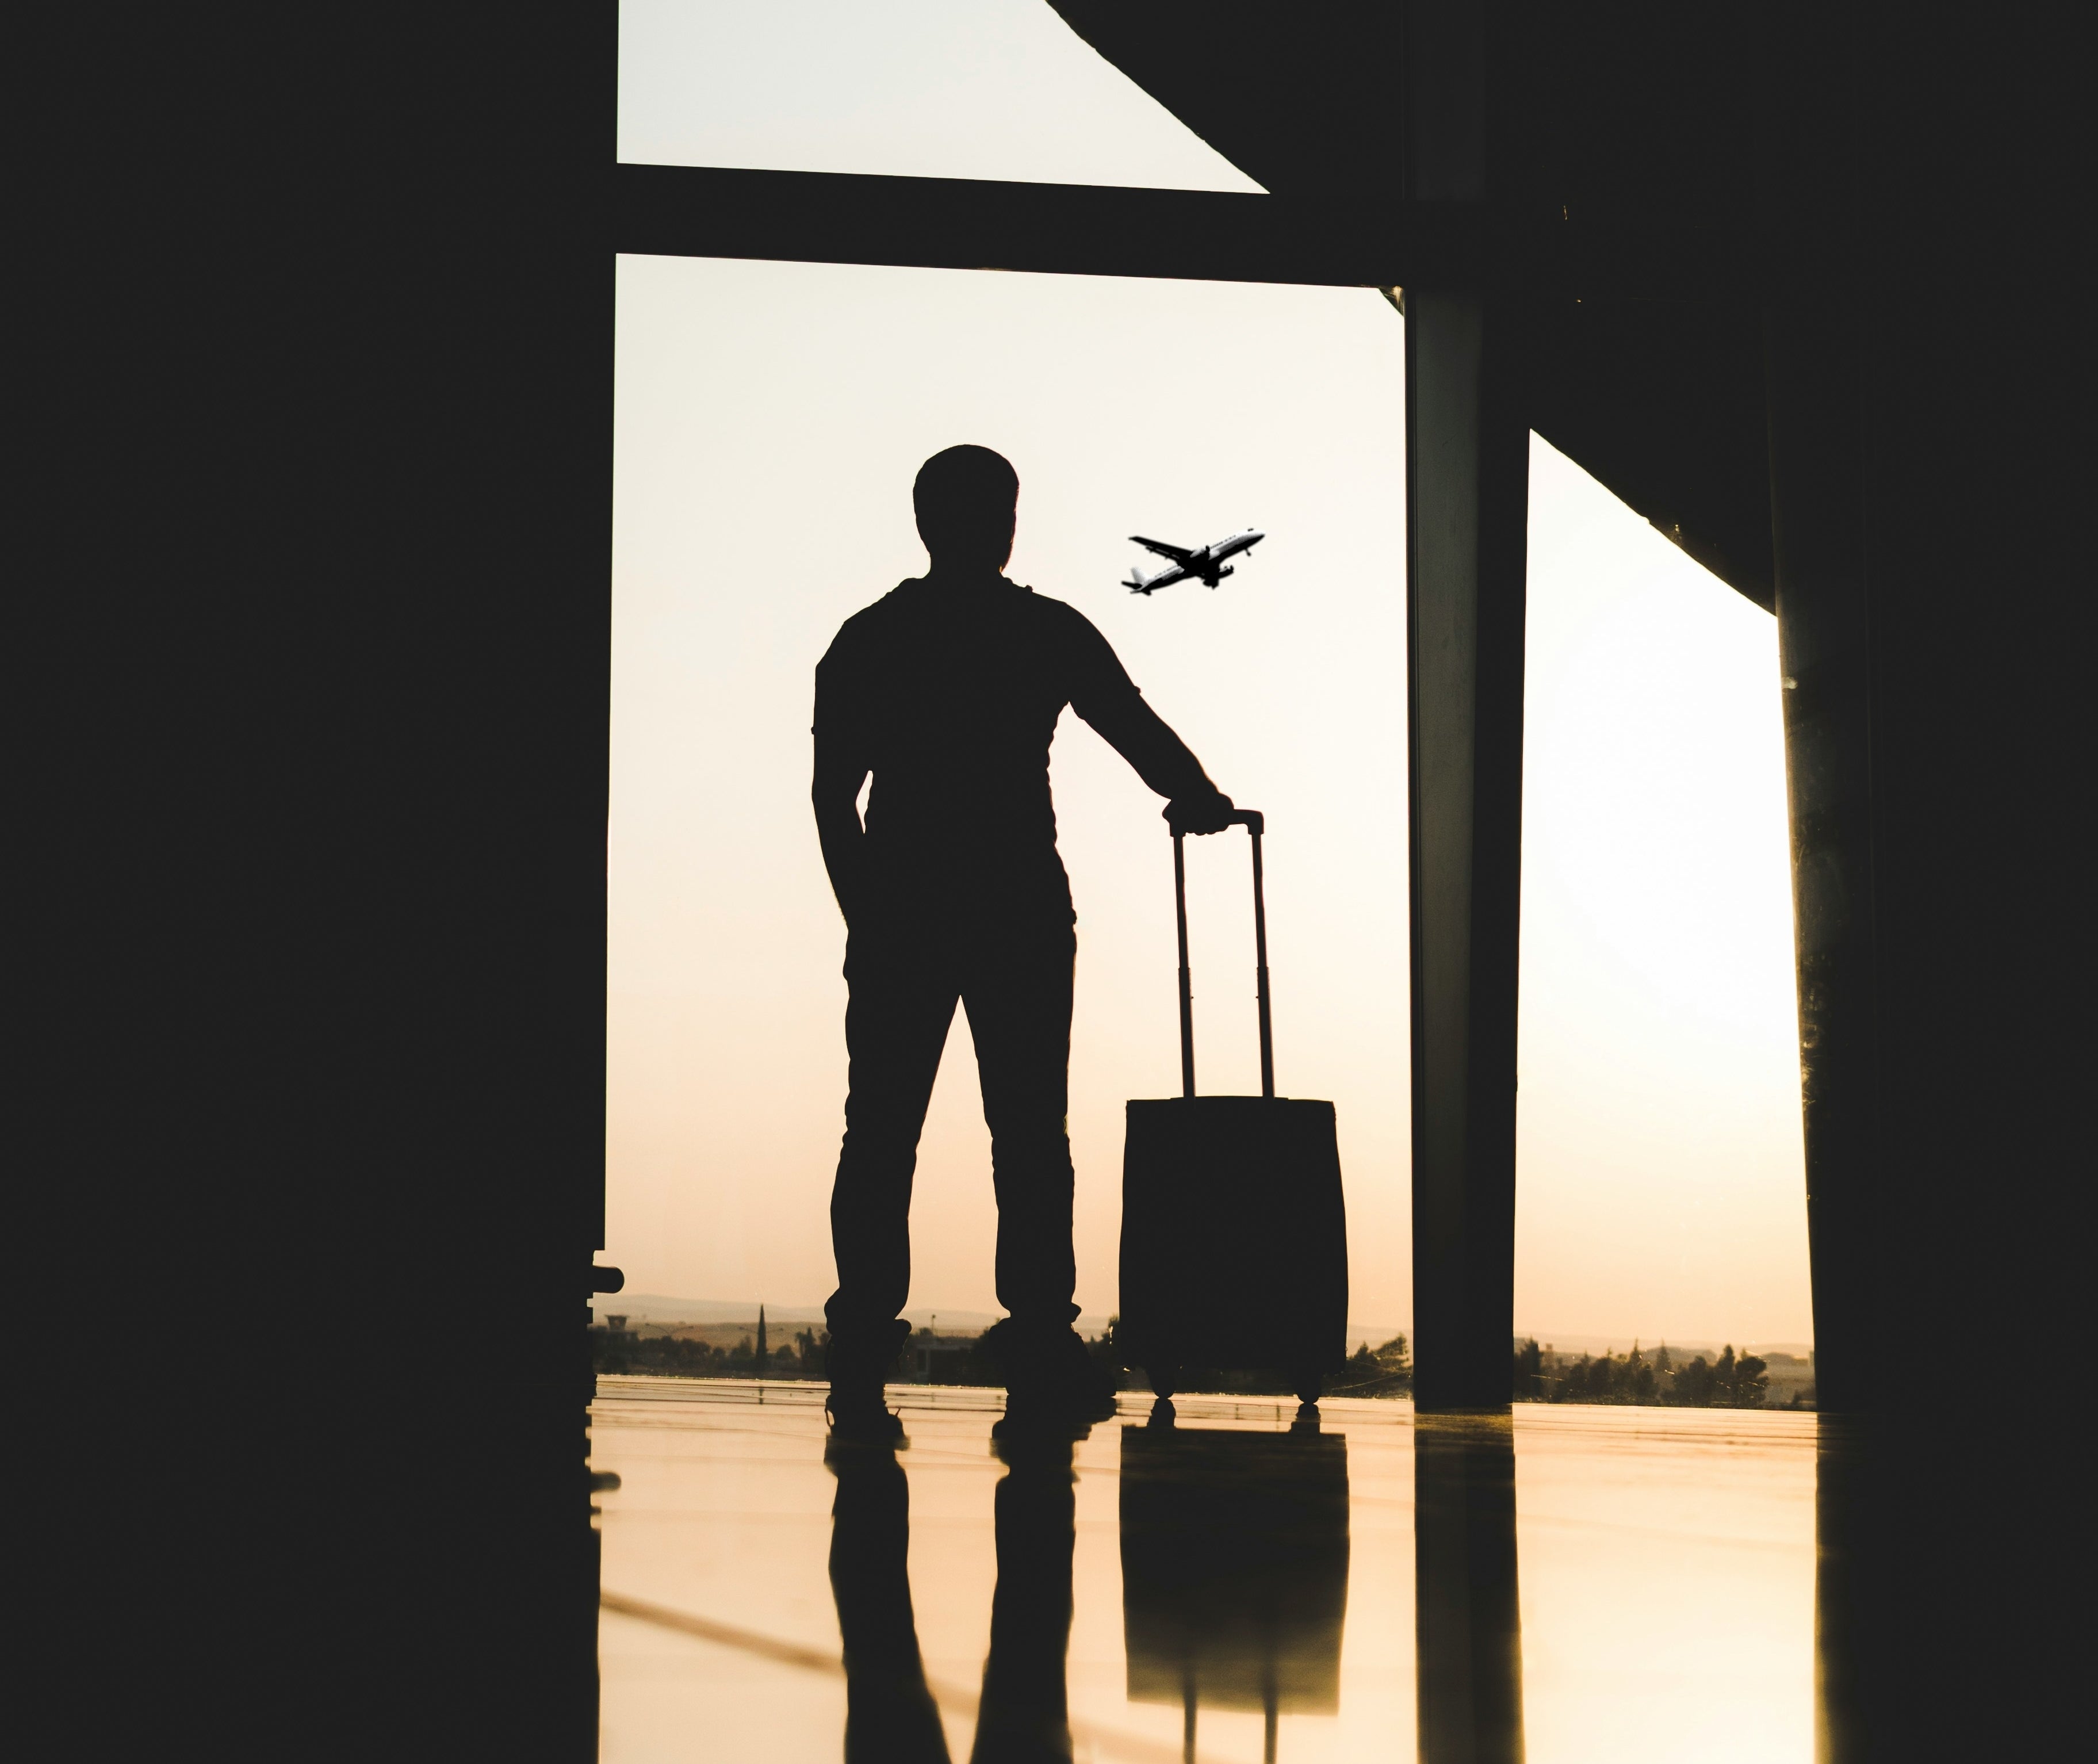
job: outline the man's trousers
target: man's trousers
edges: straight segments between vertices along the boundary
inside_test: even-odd
[[[845,1029],[850,1065],[846,1126],[830,1211],[839,1284],[826,1308],[833,1342],[881,1341],[891,1344],[910,1289],[909,1209],[919,1139],[956,1003],[965,1010],[976,1051],[999,1213],[995,1275],[998,1299],[1022,1328],[1066,1330],[1076,1315],[1072,1233],[1073,1176],[1066,1125],[1074,939],[1067,910],[1012,924],[950,923],[852,932],[845,971],[851,990]]]

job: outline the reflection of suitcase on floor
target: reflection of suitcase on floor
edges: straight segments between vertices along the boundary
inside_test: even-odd
[[[1279,1371],[1304,1401],[1316,1402],[1322,1376],[1339,1367],[1345,1356],[1347,1275],[1345,1218],[1332,1104],[1275,1096],[1262,870],[1262,817],[1245,810],[1233,818],[1251,833],[1262,1090],[1261,1097],[1195,1095],[1183,834],[1174,832],[1183,1093],[1180,1099],[1129,1102],[1125,1160],[1118,1340],[1130,1363],[1143,1367],[1159,1395],[1170,1395],[1189,1369]]]
[[[1300,1427],[1288,1433],[1126,1427],[1121,1431],[1119,1503],[1127,1696],[1133,1701],[1183,1705],[1192,1736],[1196,1708],[1266,1710],[1271,1726],[1277,1714],[1336,1713],[1350,1554],[1347,1440]]]

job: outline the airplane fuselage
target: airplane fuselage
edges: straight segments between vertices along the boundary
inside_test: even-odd
[[[1199,580],[1214,590],[1222,578],[1236,573],[1226,559],[1248,552],[1266,535],[1262,530],[1249,528],[1194,551],[1186,551],[1138,536],[1133,540],[1169,559],[1168,567],[1148,577],[1133,568],[1130,577],[1123,584],[1133,592],[1148,595],[1158,589],[1183,580]]]

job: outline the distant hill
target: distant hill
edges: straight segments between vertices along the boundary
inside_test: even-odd
[[[759,1301],[726,1301],[682,1298],[656,1294],[623,1292],[595,1297],[591,1304],[594,1314],[600,1322],[608,1314],[622,1314],[633,1322],[709,1323],[748,1323],[754,1327],[759,1309]],[[765,1307],[768,1322],[801,1325],[823,1321],[822,1306],[775,1305],[767,1301]]]

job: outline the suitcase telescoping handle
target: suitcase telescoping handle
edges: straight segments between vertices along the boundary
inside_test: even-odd
[[[1275,1095],[1269,981],[1265,927],[1262,856],[1263,816],[1259,811],[1236,810],[1227,824],[1246,826],[1250,836],[1256,950],[1256,981],[1262,1097],[1271,1099]],[[1184,832],[1176,826],[1173,830],[1176,913],[1179,963],[1178,973],[1183,1095],[1191,1099],[1196,1095],[1192,1030],[1191,981],[1185,891]]]

